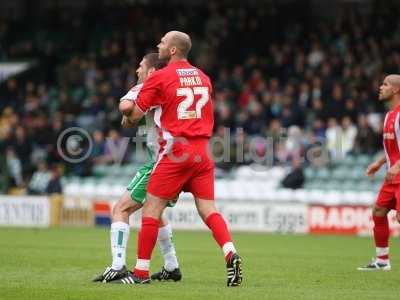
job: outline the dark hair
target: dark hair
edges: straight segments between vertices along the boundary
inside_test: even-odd
[[[167,62],[166,60],[160,59],[158,53],[149,53],[144,56],[145,62],[148,68],[154,68],[157,70],[162,68],[166,66]]]

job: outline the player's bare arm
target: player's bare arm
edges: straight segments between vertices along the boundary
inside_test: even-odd
[[[128,99],[124,100],[122,100],[119,105],[119,110],[123,116],[123,118],[121,122],[122,126],[130,128],[136,126],[137,124],[143,116],[145,114],[138,107],[135,102]]]
[[[141,119],[144,115],[144,113],[133,101],[133,107],[131,111],[126,115],[127,119],[127,122],[133,126],[136,126]]]
[[[120,111],[122,115],[126,116],[130,114],[132,112],[134,104],[133,105],[133,101],[127,99],[123,99],[119,104],[119,111]]]
[[[122,100],[119,105],[119,111],[121,112],[122,116],[121,124],[123,128],[130,128],[134,127],[135,124],[131,123],[127,115],[132,112],[133,106],[134,106],[132,101],[128,100]]]
[[[382,157],[376,161],[372,163],[367,167],[366,171],[366,175],[368,176],[372,176],[380,169],[382,165],[386,163],[386,159],[384,156]]]

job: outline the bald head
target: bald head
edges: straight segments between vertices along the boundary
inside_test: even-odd
[[[396,74],[393,74],[389,75],[384,79],[388,81],[387,82],[395,88],[400,88],[400,75]]]
[[[188,34],[178,31],[170,31],[164,35],[161,39],[160,43],[157,45],[160,59],[164,59],[170,62],[174,60],[182,60],[182,59],[186,60],[189,53],[192,45],[190,37]]]
[[[170,31],[164,36],[167,38],[169,46],[172,47],[176,47],[177,50],[182,57],[186,58],[188,55],[192,46],[191,39],[189,35],[183,32],[177,31]]]
[[[396,74],[393,74],[386,76],[382,84],[379,89],[379,99],[382,100],[386,100],[391,101],[394,99],[399,99],[395,101],[400,100],[400,75]]]

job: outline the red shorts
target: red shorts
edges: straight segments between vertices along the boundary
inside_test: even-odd
[[[148,192],[160,198],[168,200],[175,199],[181,191],[190,192],[194,197],[209,200],[214,200],[214,163],[209,154],[208,149],[208,139],[190,139],[185,143],[175,143],[169,153],[161,156],[156,164],[150,177],[147,189]]]
[[[376,206],[395,210],[400,211],[400,184],[396,183],[395,184],[391,184],[386,182],[384,182],[381,187],[377,197],[376,204]]]

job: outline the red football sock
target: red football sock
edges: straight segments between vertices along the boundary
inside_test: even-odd
[[[138,235],[138,241],[137,256],[138,260],[135,269],[134,267],[134,272],[135,276],[143,278],[144,277],[148,277],[148,264],[144,264],[142,263],[151,260],[151,255],[156,243],[158,234],[159,226],[160,221],[156,219],[149,217],[142,217],[142,224],[141,229]]]
[[[376,247],[384,248],[388,247],[389,241],[389,227],[388,220],[387,216],[381,217],[377,216],[373,216],[374,226],[373,233],[374,231],[374,238]]]
[[[222,249],[224,250],[225,259],[228,260],[232,254],[233,251],[230,249],[233,248],[234,249],[233,245],[231,241],[231,236],[226,224],[226,223],[222,217],[219,213],[213,213],[209,215],[205,221],[206,225],[209,227],[212,232],[214,238]],[[230,247],[226,247],[226,245],[231,245]]]

